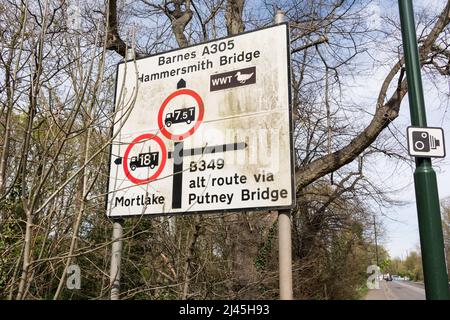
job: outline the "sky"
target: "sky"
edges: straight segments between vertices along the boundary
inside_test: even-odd
[[[414,167],[406,164],[395,165],[385,158],[371,168],[370,173],[374,179],[381,178],[388,188],[395,188],[401,190],[393,194],[394,199],[406,203],[387,209],[382,209],[377,215],[382,224],[385,231],[380,242],[389,252],[391,258],[396,257],[405,258],[410,251],[418,249],[420,244],[416,209],[413,177]],[[440,79],[438,83],[439,91],[433,84],[430,78],[422,74],[425,103],[427,114],[428,126],[443,127],[446,141],[450,141],[450,130],[448,130],[450,119],[450,106],[447,101],[450,88],[450,79]],[[390,65],[384,66],[373,65],[373,71],[369,76],[363,75],[355,83],[362,84],[352,89],[355,102],[372,105],[378,93],[380,85],[389,70]],[[440,198],[450,197],[450,163],[448,159],[433,160],[433,166],[436,171]],[[392,126],[399,142],[406,146],[406,129],[410,122],[408,97],[403,100],[400,114]],[[372,14],[371,24],[378,26],[382,24],[379,15],[385,13],[389,10],[390,15],[395,15],[397,10],[392,1],[380,1],[375,2],[367,8]],[[439,0],[432,1],[414,0],[415,9],[426,5],[429,9],[439,12],[445,3]],[[382,60],[386,52],[374,52]],[[447,142],[448,153],[450,153],[450,146]]]
[[[390,253],[391,257],[406,257],[408,251],[416,250],[419,245],[419,233],[417,221],[417,213],[415,201],[415,196],[413,176],[413,169],[409,172],[405,172],[401,182],[406,184],[405,188],[398,197],[399,199],[408,202],[403,206],[394,207],[392,212],[387,213],[387,217],[382,217],[382,221],[385,227],[386,231],[385,239],[383,239],[383,243]],[[440,199],[450,197],[450,165],[448,159],[443,160],[433,161],[433,166],[437,176],[439,195]],[[450,130],[446,130],[450,119],[448,115],[446,116],[444,126],[442,122],[443,112],[433,112],[433,99],[432,90],[425,90],[425,102],[427,109],[427,118],[429,126],[444,127],[445,137],[445,141],[450,141]],[[401,121],[407,123],[409,119],[408,99],[405,99],[402,108]],[[423,87],[427,88],[427,82],[425,79]],[[403,124],[402,127],[407,127]]]

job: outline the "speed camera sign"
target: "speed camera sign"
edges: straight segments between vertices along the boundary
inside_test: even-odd
[[[444,136],[442,128],[434,128],[428,127],[424,128],[420,127],[408,127],[407,131],[408,141],[408,148],[410,156],[419,157],[435,157],[440,158],[445,157],[445,153]]]

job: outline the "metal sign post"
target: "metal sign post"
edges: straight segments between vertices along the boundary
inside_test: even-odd
[[[112,300],[120,300],[120,288],[121,266],[121,261],[123,229],[123,219],[119,218],[113,218],[112,246],[111,252],[110,273],[110,285],[111,289],[110,298]],[[135,59],[135,54],[133,49],[127,49],[127,55],[124,60],[131,59]]]
[[[120,287],[121,265],[121,260],[123,228],[122,226],[123,220],[121,219],[117,219],[113,222],[112,247],[111,258],[110,279],[111,293],[110,300],[120,300]]]
[[[291,219],[290,210],[280,210],[278,213],[278,228],[279,250],[279,276],[280,298],[282,300],[293,300],[292,272],[292,247],[291,243],[292,239],[291,232]],[[286,22],[286,18],[285,13],[281,10],[277,10],[274,19],[274,23],[277,24]]]
[[[444,249],[443,235],[436,175],[432,167],[431,158],[416,158],[416,167],[414,178],[419,227],[426,298],[432,300],[441,300],[450,299]],[[410,106],[411,122],[413,126],[427,128],[426,115],[420,69],[420,63],[415,26],[412,0],[399,0],[399,7],[408,86],[408,93]]]
[[[291,229],[290,210],[284,210],[282,211],[278,211],[278,227],[279,249],[279,278],[280,296],[280,300],[293,300],[292,272],[292,262]]]

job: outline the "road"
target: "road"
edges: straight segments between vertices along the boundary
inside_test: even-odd
[[[370,289],[366,297],[366,300],[425,300],[425,291],[423,285],[421,284],[403,281],[391,281],[389,282],[382,280],[378,283],[380,284],[380,289]]]

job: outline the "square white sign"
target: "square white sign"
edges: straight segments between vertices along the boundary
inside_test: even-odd
[[[445,151],[444,134],[442,128],[435,128],[429,127],[425,128],[419,127],[407,127],[408,146],[408,150],[410,155],[416,157],[435,157],[440,158],[445,157]]]
[[[290,57],[288,24],[281,24],[272,27],[212,41],[119,64],[117,70],[115,105],[115,120],[110,162],[110,171],[107,200],[107,214],[112,217],[148,214],[174,214],[248,209],[273,209],[292,208],[295,199],[294,167],[290,83]]]

